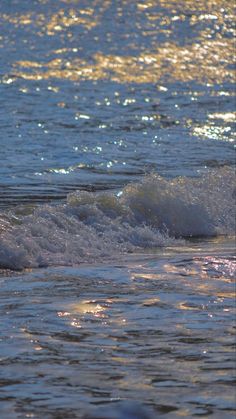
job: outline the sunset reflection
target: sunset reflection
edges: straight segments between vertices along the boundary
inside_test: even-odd
[[[129,43],[129,48],[134,50],[136,54],[110,53],[104,54],[99,47],[99,37],[95,37],[96,51],[89,59],[81,59],[80,48],[68,45],[55,49],[50,58],[46,57],[42,61],[26,60],[23,52],[21,60],[17,60],[13,65],[14,76],[28,80],[46,80],[52,78],[75,81],[84,80],[104,80],[108,79],[120,83],[157,83],[163,79],[184,81],[189,82],[194,80],[200,83],[212,83],[216,80],[220,83],[227,82],[233,83],[235,78],[235,72],[231,64],[234,53],[234,28],[232,24],[234,13],[234,6],[228,2],[215,0],[209,1],[202,0],[197,3],[191,0],[179,2],[172,0],[164,0],[160,2],[163,8],[163,12],[155,13],[157,2],[137,3],[137,16],[142,15],[146,20],[146,29],[141,31],[142,37],[149,37],[155,34],[158,28],[160,34],[163,33],[164,39],[160,42],[151,43],[151,49],[138,44],[133,41]],[[81,27],[85,31],[90,31],[95,27],[101,25],[105,13],[111,6],[111,1],[92,1],[87,8],[76,8],[76,3],[69,8],[60,8],[57,12],[49,16],[40,12],[37,16],[32,13],[22,14],[0,14],[0,19],[8,22],[15,26],[24,26],[33,25],[35,34],[41,37],[45,35],[52,37],[60,34],[62,41],[73,39],[73,27]],[[180,24],[188,19],[189,13],[193,13],[188,23],[196,30],[196,36],[194,41],[183,45],[173,42],[170,38],[174,36],[175,29],[174,24]],[[127,1],[123,0],[117,9],[115,19],[121,17],[126,13]],[[200,25],[205,21],[209,21],[210,27],[203,30]],[[107,33],[107,41],[111,43],[115,34]],[[165,8],[168,12],[172,6],[172,15],[165,15]],[[139,20],[135,25],[139,31]],[[126,34],[128,40],[131,34]],[[56,57],[59,53],[61,58]]]
[[[65,60],[58,58],[43,64],[39,62],[19,61],[14,64],[16,76],[28,80],[38,80],[54,78],[61,79],[65,78],[72,81],[87,80],[100,80],[109,78],[111,80],[120,83],[155,83],[164,78],[173,79],[186,82],[195,80],[201,83],[211,83],[217,78],[218,82],[222,83],[226,81],[233,83],[235,76],[234,70],[229,67],[234,50],[234,40],[218,40],[206,41],[202,43],[181,47],[172,43],[163,43],[157,51],[147,51],[138,56],[129,56],[107,55],[100,53],[96,53],[92,58],[93,63],[76,58]]]
[[[235,1],[225,0],[2,0],[0,6],[0,43],[1,61],[0,84],[0,129],[1,133],[0,176],[0,313],[1,418],[121,418],[233,417],[235,405],[234,373],[235,367],[235,181],[233,143],[235,139]]]

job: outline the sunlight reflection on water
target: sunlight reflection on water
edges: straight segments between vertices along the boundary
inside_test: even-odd
[[[143,175],[153,173],[163,176],[162,185],[171,185],[168,196],[185,185],[188,198],[195,182],[188,177],[199,177],[211,168],[220,173],[221,166],[234,166],[233,142],[235,138],[234,3],[227,0],[150,0],[145,2],[130,0],[71,0],[1,1],[0,5],[0,65],[0,132],[1,144],[0,167],[0,255],[2,266],[24,267],[31,266],[25,255],[35,251],[35,243],[43,244],[44,260],[36,253],[37,263],[61,264],[66,260],[93,260],[93,264],[67,268],[29,269],[16,272],[0,270],[1,351],[0,355],[1,417],[8,419],[25,417],[54,418],[140,419],[165,416],[169,418],[197,416],[232,419],[235,405],[233,373],[235,366],[234,337],[235,329],[235,275],[234,244],[232,238],[220,237],[207,241],[201,238],[173,246],[153,249],[142,221],[136,226],[142,231],[147,254],[125,255],[128,240],[138,243],[138,237],[119,222],[113,229],[117,242],[111,241],[111,233],[106,236],[106,250],[110,255],[115,246],[122,250],[120,256],[107,261],[101,236],[95,236],[104,258],[103,264],[97,265],[93,234],[88,241],[88,228],[82,246],[77,246],[81,235],[69,212],[63,231],[64,209],[82,202],[82,218],[94,220],[94,211],[102,206],[111,223],[117,197],[124,198],[125,190],[135,191],[135,186],[124,187],[131,181],[139,182]],[[136,188],[138,203],[136,211],[140,221],[147,208],[147,220],[159,218],[148,206],[167,189],[153,189],[144,201],[147,185],[140,190]],[[226,197],[227,167],[223,167],[224,176],[211,209],[216,216],[222,203],[228,210],[230,200]],[[180,206],[178,222],[173,208],[167,203],[161,215],[166,219],[171,215],[173,232],[183,235],[181,227],[187,223]],[[204,221],[197,210],[189,231],[199,232],[195,224]],[[95,225],[106,230],[108,218],[102,224],[99,216]],[[203,196],[210,196],[215,187],[212,181]],[[225,212],[217,218],[219,223],[228,224]],[[118,234],[121,227],[126,241]],[[107,193],[115,189],[114,198]],[[119,220],[125,213],[123,204]],[[98,193],[105,190],[108,196]]]

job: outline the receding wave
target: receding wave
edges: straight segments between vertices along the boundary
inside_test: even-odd
[[[30,212],[27,208],[15,211],[8,214],[4,213],[0,214],[0,268],[18,269],[56,265],[70,265],[87,262],[92,263],[121,254],[147,248],[152,248],[171,245],[182,238],[199,236],[230,235],[234,234],[235,221],[234,206],[234,169],[225,167],[214,171],[209,172],[200,178],[190,178],[180,177],[169,180],[163,178],[156,174],[145,177],[138,183],[128,185],[119,194],[105,193],[93,193],[77,191],[68,195],[66,204],[56,205],[41,205]]]

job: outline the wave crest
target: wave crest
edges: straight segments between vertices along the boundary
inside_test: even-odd
[[[200,236],[210,236],[220,234],[234,234],[235,228],[234,193],[234,169],[225,167],[214,171],[209,172],[200,178],[193,179],[181,177],[169,180],[163,178],[155,174],[143,178],[141,182],[128,185],[117,195],[110,193],[91,193],[78,191],[68,195],[66,204],[54,206],[50,205],[43,205],[36,208],[30,215],[18,215],[11,213],[7,218],[5,213],[0,216],[0,267],[4,268],[17,269],[54,265],[70,265],[85,262],[93,262],[112,257],[117,254],[131,252],[141,248],[150,248],[169,245],[176,242],[177,238]]]

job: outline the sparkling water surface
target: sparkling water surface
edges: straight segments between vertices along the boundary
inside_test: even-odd
[[[2,418],[99,418],[120,419],[196,417],[233,418],[235,406],[234,378],[235,364],[235,286],[233,183],[235,111],[234,59],[235,11],[233,2],[222,0],[152,0],[148,1],[116,0],[0,0],[0,234],[0,410]]]
[[[152,409],[154,417],[200,416],[232,419],[235,400],[232,371],[235,366],[234,337],[234,325],[230,320],[235,315],[233,244],[216,241],[209,243],[193,243],[186,248],[165,250],[145,259],[139,255],[112,265],[86,266],[75,268],[40,270],[1,278],[1,316],[2,320],[1,343],[1,401],[3,417],[82,417],[89,412],[97,417],[138,417],[137,401],[142,401]],[[130,401],[134,416],[128,415],[120,416],[119,409],[125,399]]]
[[[154,171],[167,176],[186,175],[195,175],[203,168],[233,163],[232,147],[234,119],[234,74],[232,66],[234,50],[233,36],[234,30],[232,2],[206,1],[152,1],[148,2],[122,1],[16,1],[1,1],[0,11],[1,31],[0,45],[1,91],[0,97],[1,147],[1,204],[27,201],[34,202],[65,197],[68,191],[76,189],[96,190],[120,187],[146,173]]]

